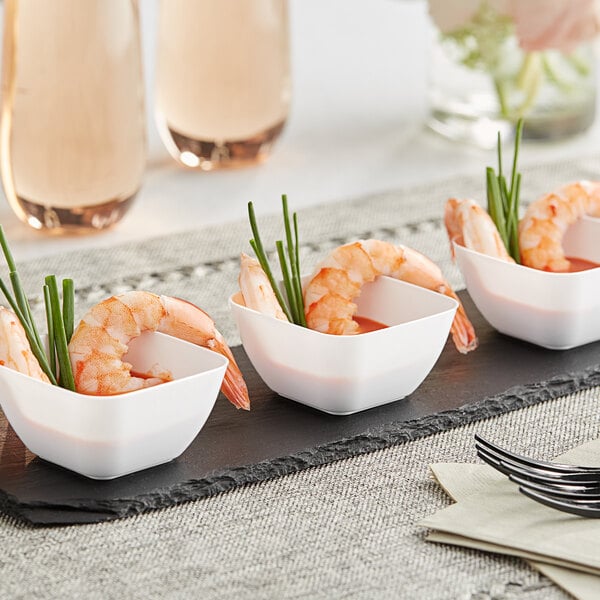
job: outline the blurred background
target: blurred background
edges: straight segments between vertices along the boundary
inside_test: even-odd
[[[494,161],[494,151],[450,141],[430,131],[424,124],[429,110],[427,97],[430,57],[434,34],[425,1],[377,0],[290,0],[292,99],[288,122],[267,163],[237,170],[207,172],[185,169],[174,162],[160,141],[154,118],[154,93],[158,8],[158,0],[142,0],[140,9],[147,111],[148,163],[141,189],[131,210],[113,229],[93,235],[53,237],[33,230],[18,221],[4,200],[0,205],[0,220],[4,225],[17,259],[90,247],[102,247],[245,218],[247,201],[254,201],[258,214],[279,211],[279,194],[288,193],[293,209],[436,181],[459,174],[483,172],[484,165]],[[600,132],[597,121],[586,132],[563,141],[527,143],[522,150],[520,166],[595,153]]]

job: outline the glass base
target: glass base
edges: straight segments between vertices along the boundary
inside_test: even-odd
[[[504,140],[509,140],[514,137],[515,129],[512,123],[505,120],[481,117],[475,118],[437,110],[432,110],[427,123],[430,129],[451,140],[474,145],[484,149],[490,149],[496,147],[498,131]]]
[[[70,233],[89,233],[106,229],[117,223],[131,207],[136,194],[136,193],[124,199],[115,199],[98,205],[66,208],[53,207],[37,203],[18,196],[17,201],[19,208],[18,217],[35,229],[57,234]]]
[[[252,165],[262,162],[268,157],[273,144],[283,130],[285,119],[251,138],[235,141],[213,140],[201,140],[188,137],[167,126],[162,129],[167,137],[165,143],[172,156],[184,166],[201,169],[207,171],[226,168],[234,168]]]
[[[481,115],[465,114],[449,111],[434,107],[431,111],[428,121],[429,128],[441,135],[451,140],[468,143],[486,149],[494,148],[497,143],[497,135],[499,131],[503,140],[509,140],[514,137],[516,124],[509,120]],[[529,115],[524,119],[523,138],[527,140],[554,141],[559,140],[585,132],[593,123],[595,115],[595,103],[590,102],[589,106],[570,111],[545,113],[541,111]]]

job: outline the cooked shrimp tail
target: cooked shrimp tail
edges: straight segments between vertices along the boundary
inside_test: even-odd
[[[317,268],[304,290],[307,325],[311,328],[325,333],[338,334],[353,334],[358,332],[358,325],[353,319],[358,307],[352,301],[358,296],[363,285],[374,280],[378,275],[384,275],[405,281],[454,298],[460,303],[452,327],[453,340],[458,350],[463,353],[469,352],[477,347],[477,339],[472,325],[468,319],[460,301],[444,278],[438,266],[425,256],[410,248],[378,240],[370,239],[341,246],[333,250],[330,254]]]
[[[229,365],[226,371],[221,389],[226,398],[237,408],[246,410],[250,410],[250,403],[248,391],[242,374],[231,350],[222,337],[220,333],[216,332],[215,344],[210,348],[229,359]]]
[[[74,374],[76,389],[80,393],[104,395],[118,394],[159,384],[169,380],[170,374],[157,369],[143,377],[132,376],[131,365],[122,361],[128,349],[128,343],[145,331],[158,331],[210,349],[227,357],[229,362],[222,389],[226,397],[237,407],[249,409],[250,404],[247,390],[241,373],[230,350],[209,316],[197,306],[181,299],[157,295],[143,291],[133,291],[106,299],[90,309],[76,329],[69,344],[69,351]]]
[[[478,204],[474,201],[469,199],[461,200],[452,198],[446,202],[444,221],[451,244],[451,252],[454,257],[454,242],[467,248],[508,262],[515,262],[508,253],[495,224],[487,212]]]
[[[449,290],[450,293],[446,292],[445,295],[449,296],[458,301],[459,305],[450,330],[455,346],[460,353],[465,354],[478,348],[478,339],[475,333],[474,327],[468,318],[465,309],[457,295],[451,290]]]
[[[228,400],[237,408],[250,409],[250,402],[247,388],[240,370],[230,349],[209,315],[197,306],[184,300],[161,295],[160,299],[167,311],[167,315],[163,318],[157,330],[208,348],[225,356],[229,361],[222,387],[222,391]]]

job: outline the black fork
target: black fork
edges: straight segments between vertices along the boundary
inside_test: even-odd
[[[561,511],[592,518],[600,518],[600,468],[595,467],[570,465],[536,460],[509,451],[475,434],[477,454],[481,459],[519,485],[519,491],[537,502]]]

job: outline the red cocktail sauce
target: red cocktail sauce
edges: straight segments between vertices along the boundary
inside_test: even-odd
[[[356,316],[352,319],[359,325],[359,329],[358,334],[366,333],[383,329],[389,327],[384,324],[374,320],[364,317]]]
[[[130,372],[131,376],[142,379],[147,379],[156,378],[163,379],[164,382],[171,381],[173,380],[172,376],[168,372],[156,374],[139,372],[132,369]]]
[[[570,262],[570,267],[568,272],[573,273],[587,270],[600,267],[600,264],[590,261],[583,259],[566,257]]]

